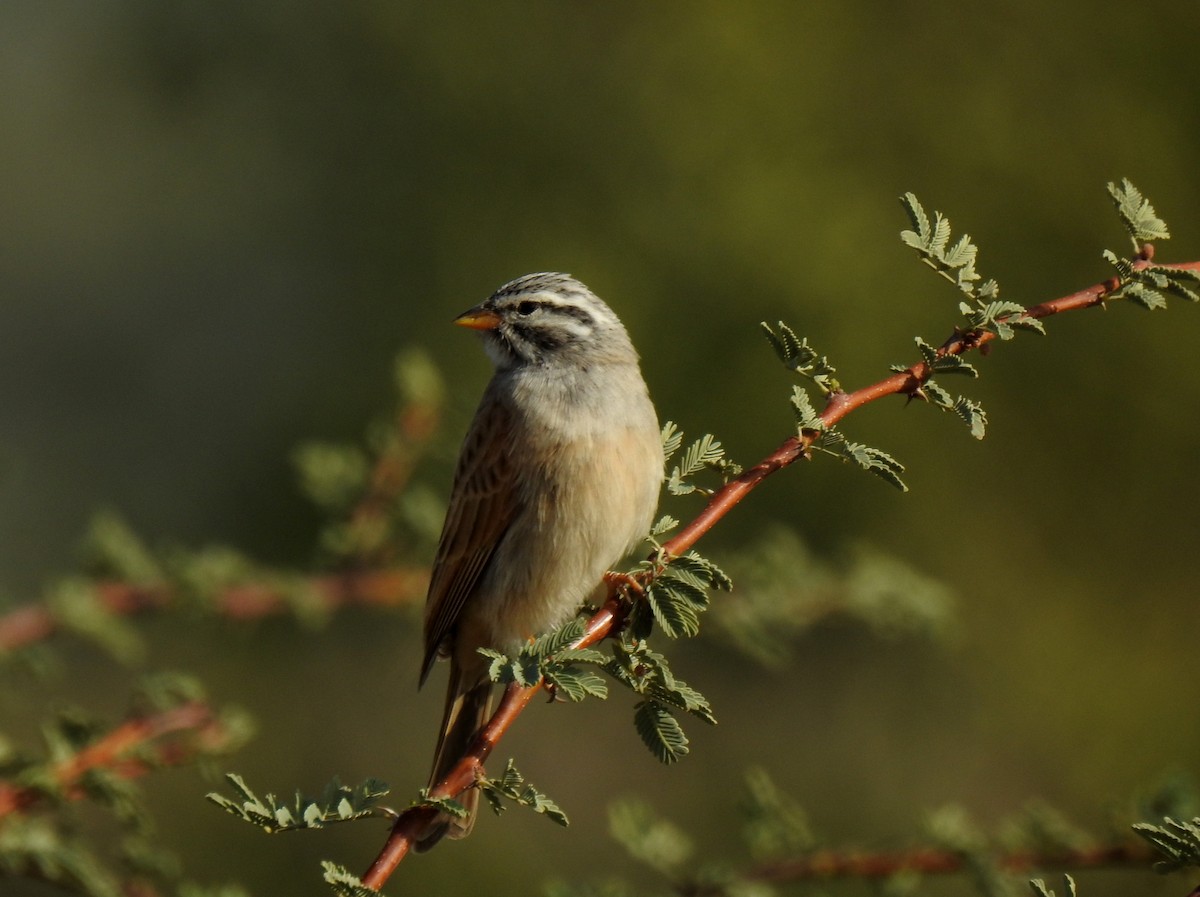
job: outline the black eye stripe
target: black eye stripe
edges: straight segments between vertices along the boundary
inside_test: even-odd
[[[562,346],[567,340],[566,335],[560,332],[543,328],[533,327],[523,324],[517,324],[511,327],[517,342],[534,346],[543,351],[552,350]]]
[[[543,310],[555,315],[571,318],[591,327],[595,322],[594,315],[587,309],[579,305],[548,300],[539,300],[531,298],[527,298],[513,303],[508,306],[514,313],[522,317],[528,317],[538,310]]]

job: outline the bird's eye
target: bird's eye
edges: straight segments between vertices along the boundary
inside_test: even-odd
[[[522,316],[529,316],[538,308],[538,304],[534,301],[526,300],[518,304],[517,309],[518,314]]]

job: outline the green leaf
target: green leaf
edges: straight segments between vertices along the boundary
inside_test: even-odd
[[[1145,269],[1140,276],[1149,280],[1155,288],[1162,290],[1192,302],[1200,302],[1200,294],[1182,281],[1186,280],[1195,283],[1200,282],[1200,273],[1183,269],[1179,270],[1156,266]]]
[[[724,450],[718,440],[710,434],[706,434],[691,444],[685,452],[681,463],[677,469],[681,477],[688,477],[700,472],[708,465],[724,457]]]
[[[411,807],[431,807],[442,813],[458,818],[466,818],[470,813],[463,804],[454,798],[442,796],[431,796],[429,788],[421,788],[418,793],[418,799],[410,804]]]
[[[1169,239],[1170,235],[1166,223],[1158,217],[1152,205],[1128,179],[1124,177],[1119,184],[1109,182],[1107,188],[1117,212],[1135,247],[1140,250],[1141,244],[1159,239]]]
[[[564,695],[573,702],[579,702],[590,696],[602,699],[607,698],[607,688],[602,678],[594,673],[573,667],[564,667],[546,673],[546,682],[555,689],[556,693]]]
[[[443,404],[445,393],[445,385],[439,370],[427,353],[419,349],[410,348],[397,353],[393,363],[393,380],[400,402],[407,406],[414,405],[438,407]]]
[[[118,661],[132,663],[140,659],[145,649],[139,632],[126,620],[119,617],[101,602],[95,585],[80,577],[68,577],[50,586],[43,598],[57,622],[64,628],[98,645]]]
[[[645,640],[652,634],[655,618],[648,602],[644,601],[635,601],[628,619],[628,629],[631,637],[636,640]]]
[[[564,664],[583,663],[602,664],[608,661],[608,656],[599,650],[592,648],[568,648],[555,655],[555,659]]]
[[[826,357],[821,355],[807,343],[807,338],[799,338],[785,322],[778,321],[774,327],[764,322],[760,322],[760,327],[781,361],[786,368],[813,381],[824,394],[840,388],[835,376],[836,370]]]
[[[791,403],[799,431],[824,429],[824,423],[820,418],[806,390],[801,385],[794,385]]]
[[[365,451],[358,446],[311,442],[299,446],[293,453],[292,460],[300,479],[301,488],[305,495],[319,507],[329,512],[340,512],[347,509],[360,499],[369,482],[371,463]]]
[[[644,640],[630,641],[629,634],[625,633],[620,642],[613,646],[613,656],[602,667],[617,683],[628,688],[644,698],[685,711],[710,724],[715,724],[716,720],[708,701],[701,693],[673,675],[665,656],[651,650]]]
[[[688,602],[679,598],[676,594],[663,587],[656,581],[646,589],[645,598],[653,612],[655,619],[666,635],[672,638],[695,636],[699,631],[698,611]]]
[[[1155,871],[1166,873],[1190,867],[1200,868],[1200,817],[1193,818],[1190,822],[1177,820],[1166,816],[1160,825],[1141,823],[1132,825],[1133,830],[1167,858],[1155,864]]]
[[[933,380],[927,380],[921,387],[923,393],[929,402],[947,410],[952,409],[954,400],[950,393],[945,390]]]
[[[932,226],[925,211],[913,193],[907,193],[899,199],[916,231],[901,231],[901,238],[904,243],[917,251],[923,261],[969,296],[977,297],[979,292],[974,283],[981,278],[974,268],[978,251],[968,235],[961,236],[953,246],[947,249],[951,234],[950,221],[939,212],[935,212]]]
[[[635,726],[643,742],[655,757],[664,764],[670,764],[678,761],[688,754],[688,739],[674,716],[657,702],[650,700],[638,702],[635,708]]]
[[[658,700],[685,711],[711,725],[715,725],[717,721],[708,700],[698,691],[679,679],[664,677],[663,681],[653,684],[646,690],[648,694]]]
[[[687,835],[676,825],[656,815],[647,803],[636,799],[626,798],[611,804],[608,811],[610,835],[634,858],[664,875],[673,876],[689,861],[695,850]]]
[[[952,409],[968,426],[973,437],[977,439],[983,439],[986,432],[986,415],[980,404],[961,396],[955,402]]]
[[[780,320],[774,328],[765,322],[760,322],[761,329],[782,363],[790,369],[792,361],[799,352],[800,341],[793,330],[786,324]]]
[[[515,683],[523,687],[535,684],[541,679],[543,666],[542,659],[532,654],[528,644],[516,655],[511,657],[495,650],[484,648],[477,648],[477,652],[490,660],[489,669],[489,677],[494,682],[502,684]]]
[[[27,819],[19,815],[10,815],[0,827],[0,880],[22,877],[50,883],[66,891],[86,897],[121,897],[125,892],[111,871],[105,867],[95,855],[81,844],[79,838],[67,838],[46,820],[38,818]],[[21,890],[19,881],[11,886]]]
[[[931,230],[927,216],[921,204],[915,195],[908,191],[899,199],[916,231],[902,231],[901,236],[903,241],[914,248],[922,248],[928,245],[929,237]]]
[[[910,193],[901,196],[901,202],[917,230],[901,232],[902,241],[917,251],[924,262],[957,287],[968,299],[959,303],[960,312],[966,317],[970,330],[992,333],[1002,340],[1014,338],[1016,330],[1046,331],[1041,321],[1028,315],[1024,305],[999,300],[1000,287],[994,279],[983,280],[975,268],[978,250],[967,235],[963,235],[948,248],[950,237],[950,221],[939,212],[935,212],[932,225],[916,197]],[[930,346],[919,340],[918,344],[925,362],[931,369],[975,375],[974,369],[968,364],[942,360]],[[904,371],[905,367],[893,367],[893,370]]]
[[[709,601],[707,593],[708,588],[728,589],[733,585],[728,577],[714,564],[692,550],[682,556],[670,558],[668,563],[647,586],[644,598],[655,619],[669,637],[692,637],[699,632],[699,614],[707,609]]]
[[[915,341],[925,363],[928,367],[931,374],[938,373],[960,374],[972,377],[978,377],[978,371],[961,356],[953,353],[939,354],[939,350],[917,336]],[[900,368],[901,371],[908,368]]]
[[[926,381],[921,388],[921,393],[928,402],[946,411],[952,412],[967,424],[973,437],[981,440],[986,432],[986,415],[980,404],[962,396],[954,397],[932,379]]]
[[[665,534],[675,529],[681,521],[669,515],[663,515],[652,527],[650,533],[650,537],[657,537]]]
[[[208,800],[231,814],[270,833],[299,829],[318,829],[332,823],[378,815],[382,812],[378,802],[389,792],[386,784],[370,778],[355,787],[344,786],[336,777],[324,787],[320,798],[308,798],[297,791],[290,804],[281,804],[274,795],[269,793],[262,797],[255,794],[240,776],[228,772],[225,777],[240,799],[231,799],[215,792],[206,795]]]
[[[706,589],[707,584],[699,582],[689,571],[680,570],[676,571],[669,567],[653,584],[659,591],[667,593],[675,600],[685,602],[698,612],[702,612],[708,608],[709,601]]]
[[[1122,295],[1146,310],[1155,310],[1166,307],[1167,303],[1164,295],[1140,282],[1127,284],[1122,291]]]
[[[607,656],[593,649],[570,647],[582,638],[586,627],[582,618],[577,617],[558,629],[543,635],[521,648],[515,656],[509,656],[493,649],[479,648],[477,652],[489,659],[488,675],[493,681],[504,684],[515,682],[522,686],[532,686],[544,679],[546,683],[560,690],[562,695],[573,701],[579,701],[589,696],[605,698],[608,692],[601,678],[576,667],[581,663],[603,664],[607,662]]]
[[[683,433],[674,422],[668,421],[662,426],[661,436],[665,460],[669,460],[679,449],[682,443]]]
[[[165,574],[159,561],[123,518],[112,512],[100,512],[93,517],[85,541],[84,549],[90,574],[99,577],[110,577],[137,586],[155,586],[163,583]]]
[[[1034,893],[1038,897],[1057,897],[1054,891],[1048,887],[1044,880],[1040,879],[1032,879],[1029,884]],[[1066,897],[1077,897],[1077,890],[1073,878],[1065,873],[1063,877]]]
[[[1103,250],[1102,255],[1112,266],[1117,272],[1119,279],[1124,281],[1133,279],[1136,274],[1132,261],[1118,256],[1110,250]]]
[[[343,867],[328,861],[322,861],[323,876],[326,883],[330,884],[337,897],[383,897],[383,893],[363,884],[361,880]]]
[[[581,617],[576,617],[561,626],[557,629],[536,638],[528,647],[528,653],[537,658],[542,658],[554,655],[564,650],[583,637],[585,630],[585,623]]]
[[[804,812],[792,799],[778,789],[766,771],[759,767],[751,767],[744,775],[745,794],[741,802],[744,838],[754,859],[759,862],[777,858],[785,858],[800,855],[814,846],[814,839]]]
[[[683,555],[671,557],[668,569],[673,576],[677,576],[681,578],[692,577],[692,581],[704,586],[727,591],[732,589],[733,585],[732,579],[714,563],[710,560],[700,555],[694,550],[690,550]]]
[[[513,760],[509,758],[504,771],[499,779],[481,779],[478,785],[494,812],[498,815],[506,808],[505,800],[531,809],[565,828],[570,823],[565,813],[546,795],[527,783],[516,767]]]
[[[935,211],[935,220],[928,244],[929,251],[933,254],[944,260],[945,254],[945,247],[949,239],[951,232],[949,220],[940,213]]]
[[[698,491],[696,486],[685,481],[690,477],[708,468],[716,466],[724,457],[725,452],[719,441],[710,434],[706,434],[691,444],[683,454],[680,464],[673,468],[667,480],[668,491],[675,495],[683,495]]]
[[[931,368],[937,363],[938,357],[938,352],[937,348],[928,343],[920,337],[915,337],[915,343],[922,357],[922,361]]]
[[[813,447],[852,463],[864,470],[876,475],[902,491],[908,491],[907,487],[899,475],[905,468],[900,462],[882,450],[861,444],[848,441],[839,431],[827,430]]]

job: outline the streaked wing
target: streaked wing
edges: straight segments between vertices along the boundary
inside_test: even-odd
[[[437,656],[440,645],[451,632],[500,542],[518,511],[511,460],[512,418],[507,408],[485,396],[464,442],[457,466],[446,518],[432,572],[424,619],[424,658],[419,679],[423,682]]]

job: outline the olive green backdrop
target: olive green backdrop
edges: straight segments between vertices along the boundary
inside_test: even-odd
[[[1000,280],[1005,297],[1031,305],[1105,278],[1101,248],[1127,249],[1103,184],[1127,175],[1150,196],[1176,235],[1159,258],[1200,259],[1200,66],[1195,3],[673,2],[67,2],[5,0],[0,15],[0,589],[17,602],[75,564],[75,548],[94,509],[114,507],[155,544],[232,543],[272,563],[307,563],[317,518],[295,491],[287,454],[302,439],[352,439],[389,400],[390,358],[400,346],[426,347],[451,384],[449,435],[426,476],[444,492],[454,446],[489,371],[481,351],[447,322],[508,278],[533,270],[570,270],[608,300],[631,329],[660,412],[696,435],[710,429],[745,463],[772,449],[789,430],[788,381],[757,332],[757,321],[785,318],[834,360],[845,385],[860,385],[913,358],[912,336],[941,340],[954,322],[956,298],[895,239],[905,221],[894,197],[910,189],[979,241],[981,271]],[[1049,321],[1049,334],[998,347],[967,391],[985,403],[992,429],[980,444],[946,414],[887,402],[847,421],[849,434],[892,451],[908,465],[908,496],[831,462],[796,467],[765,486],[702,544],[716,560],[780,521],[832,556],[864,540],[955,586],[959,634],[951,645],[884,639],[851,624],[818,627],[782,671],[762,671],[706,638],[678,648],[677,671],[714,698],[720,727],[692,726],[694,757],[665,771],[637,743],[625,701],[533,710],[503,749],[574,818],[566,833],[520,810],[481,824],[472,840],[406,863],[392,893],[529,893],[547,878],[628,873],[603,836],[606,800],[638,789],[718,851],[741,769],[759,763],[802,802],[831,842],[901,847],[930,808],[957,801],[988,825],[1042,797],[1089,824],[1171,772],[1200,772],[1196,559],[1200,310],[1181,302],[1155,315],[1122,306]],[[152,665],[189,669],[258,717],[262,733],[231,765],[264,791],[377,775],[395,784],[399,802],[424,781],[441,695],[415,692],[416,640],[409,616],[349,613],[320,633],[272,622],[248,630],[151,621]],[[384,833],[372,822],[322,836],[261,837],[198,799],[209,784],[187,772],[151,783],[163,833],[199,879],[244,881],[257,893],[320,893],[318,857],[362,871]],[[123,706],[124,674],[84,647],[71,676],[0,703],[12,720],[64,690],[114,714]],[[1129,878],[1083,875],[1084,894],[1114,894]],[[1139,894],[1185,886],[1135,878]]]

